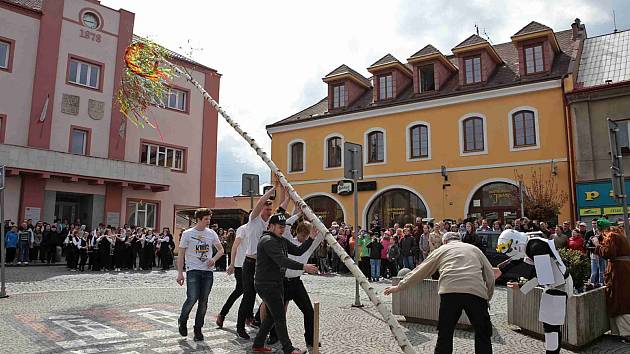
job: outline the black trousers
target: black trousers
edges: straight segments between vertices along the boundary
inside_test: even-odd
[[[254,285],[254,277],[256,265],[256,260],[246,257],[242,269],[242,277],[243,296],[239,308],[237,320],[237,330],[245,330],[245,319],[252,314],[255,302],[256,293],[256,289]]]
[[[302,281],[298,276],[294,278],[285,278],[284,286],[285,288],[285,303],[289,303],[292,299],[303,314],[304,320],[304,327],[305,331],[304,335],[305,341],[307,345],[313,345],[314,333],[314,312],[311,301]]]
[[[79,259],[79,269],[82,271],[84,271],[88,256],[87,251],[88,250],[82,249],[78,251]]]
[[[491,340],[492,330],[492,326],[488,310],[488,304],[487,300],[475,295],[463,293],[449,293],[440,295],[440,303],[438,329],[438,337],[435,349],[435,354],[451,354],[453,351],[453,335],[456,324],[464,309],[473,327],[475,334],[475,354],[492,354],[492,348]]]
[[[234,275],[236,280],[236,286],[232,293],[231,293],[223,306],[221,310],[220,315],[226,317],[229,312],[235,301],[243,294],[242,275],[242,267],[235,267]]]
[[[56,250],[57,246],[55,245],[48,245],[46,248],[46,259],[47,263],[55,263],[56,261]]]
[[[256,290],[266,306],[266,315],[254,340],[253,347],[264,347],[265,339],[274,325],[276,332],[284,353],[291,353],[295,348],[293,347],[288,334],[284,305],[285,303],[284,298],[283,283],[257,283],[255,286]]]
[[[15,261],[16,251],[16,247],[8,247],[10,248],[6,248],[6,263],[8,264],[13,263],[14,259]]]

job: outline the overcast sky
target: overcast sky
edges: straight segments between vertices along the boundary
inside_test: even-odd
[[[493,0],[437,1],[403,0],[375,1],[371,0],[265,1],[209,1],[103,0],[102,4],[118,9],[123,8],[135,13],[135,34],[148,37],[171,49],[185,53],[191,48],[195,48],[193,59],[218,70],[222,74],[220,96],[221,105],[270,153],[270,141],[264,126],[282,119],[314,103],[326,95],[326,87],[321,78],[341,64],[347,64],[369,78],[366,68],[388,52],[402,61],[430,42],[445,54],[450,54],[450,49],[474,32],[474,24],[479,25],[481,35],[485,32],[493,44],[508,42],[511,36],[533,19],[557,30],[569,29],[576,16],[587,26],[588,37],[613,32],[612,10],[616,13],[617,29],[630,29],[630,0],[559,0],[497,1]],[[217,196],[239,195],[241,173],[257,173],[261,175],[261,183],[269,180],[269,170],[244,141],[219,117],[217,176]]]

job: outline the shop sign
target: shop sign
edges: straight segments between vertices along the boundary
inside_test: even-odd
[[[579,211],[579,215],[582,216],[597,216],[602,215],[601,210],[602,212],[601,208],[580,208]]]
[[[619,206],[620,207],[607,207],[603,208],[603,213],[607,215],[618,215],[623,214],[623,207]]]
[[[612,185],[610,181],[606,181],[604,182],[594,182],[578,183],[576,187],[578,208],[583,208],[604,207],[613,206],[617,204],[614,194],[612,190]],[[626,189],[630,188],[630,181],[626,181]]]
[[[337,183],[337,194],[342,195],[348,195],[352,194],[353,190],[353,182],[351,181],[346,180],[342,180]]]

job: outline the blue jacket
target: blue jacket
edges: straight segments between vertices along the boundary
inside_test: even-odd
[[[7,248],[16,248],[17,246],[18,239],[18,235],[14,232],[13,231],[9,231],[6,235],[5,246]]]

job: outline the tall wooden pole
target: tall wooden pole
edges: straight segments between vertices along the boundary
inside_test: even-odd
[[[310,208],[294,189],[280,170],[256,142],[244,131],[240,127],[222,108],[209,94],[188,72],[169,62],[165,61],[177,74],[185,76],[188,81],[193,84],[204,97],[218,112],[233,129],[241,135],[277,177],[279,182],[288,192],[291,198],[302,212],[306,220],[310,222],[318,229],[319,233],[318,239],[320,240],[323,234],[328,243],[357,280],[369,298],[388,325],[398,344],[402,351],[406,354],[415,354],[416,352],[403,331],[402,328],[390,310],[380,298],[376,294],[373,287],[368,281],[354,261],[337,242],[336,240],[318,217],[314,214]]]

